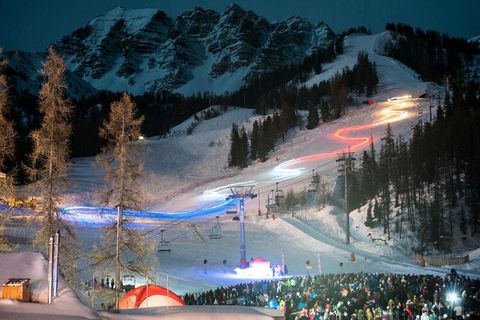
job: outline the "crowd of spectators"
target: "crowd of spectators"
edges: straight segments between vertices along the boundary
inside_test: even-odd
[[[445,276],[404,274],[375,274],[371,273],[327,274],[303,277],[294,277],[249,283],[244,283],[228,287],[222,287],[202,293],[188,294],[184,296],[185,303],[191,305],[217,305],[233,304],[251,306],[258,306],[281,309],[284,313],[286,319],[317,320],[342,320],[346,319],[371,320],[378,319],[401,320],[466,319],[480,319],[480,280],[461,276],[453,272]]]

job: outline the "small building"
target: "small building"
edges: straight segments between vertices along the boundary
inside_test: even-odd
[[[25,302],[30,302],[31,299],[29,287],[29,278],[9,278],[8,281],[2,284],[2,299],[8,299],[17,300]]]

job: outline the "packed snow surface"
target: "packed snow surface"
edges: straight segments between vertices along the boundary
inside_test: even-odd
[[[141,183],[148,194],[145,210],[173,212],[208,208],[224,202],[231,185],[253,184],[259,198],[246,201],[246,238],[247,258],[261,256],[279,265],[283,255],[290,274],[297,275],[306,274],[305,264],[307,260],[314,261],[315,272],[347,272],[446,273],[451,267],[420,267],[404,246],[392,242],[388,244],[374,243],[369,238],[361,216],[352,213],[352,245],[345,245],[344,214],[340,209],[328,206],[320,210],[312,210],[280,215],[274,219],[256,215],[259,210],[264,214],[266,197],[277,181],[285,192],[291,188],[298,191],[307,187],[311,176],[311,169],[316,169],[325,180],[332,181],[336,176],[336,154],[351,145],[356,153],[367,147],[371,136],[377,145],[387,123],[391,124],[394,134],[408,137],[413,124],[428,117],[428,102],[417,99],[386,101],[390,97],[409,94],[416,97],[435,86],[420,81],[414,72],[397,61],[377,54],[389,33],[375,35],[351,35],[345,41],[345,51],[336,60],[324,68],[324,72],[309,79],[305,85],[310,85],[329,78],[336,72],[355,63],[359,51],[366,51],[376,64],[380,81],[378,94],[372,98],[380,103],[372,106],[358,105],[351,106],[346,115],[335,121],[323,124],[313,130],[291,132],[281,146],[276,149],[265,163],[256,162],[242,170],[228,168],[229,135],[232,123],[251,129],[253,121],[262,117],[254,115],[252,110],[239,108],[231,109],[216,118],[201,121],[195,126],[191,135],[185,133],[194,121],[194,117],[174,128],[168,137],[147,139],[139,142],[148,150],[145,161],[147,175]],[[163,237],[170,242],[171,252],[160,252],[155,282],[168,287],[178,294],[194,292],[251,280],[239,277],[232,271],[239,263],[239,225],[230,215],[214,213],[194,219],[180,218],[176,220],[137,219],[138,226],[149,232],[147,239],[160,242],[160,230],[164,229]],[[98,169],[93,157],[72,160],[69,176],[70,187],[64,198],[64,206],[94,206],[94,191],[102,184],[102,171]],[[76,226],[86,250],[90,250],[102,230],[93,224],[81,225]],[[478,275],[480,268],[478,252],[473,252],[469,264],[457,268],[460,274]],[[218,219],[221,229],[221,240],[209,238]],[[84,279],[92,276],[85,272]],[[352,252],[356,259],[352,261]]]

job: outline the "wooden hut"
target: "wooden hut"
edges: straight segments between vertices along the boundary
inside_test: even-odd
[[[26,302],[30,302],[31,296],[30,298],[29,283],[30,278],[11,278],[2,285],[2,299],[7,299],[18,300]]]

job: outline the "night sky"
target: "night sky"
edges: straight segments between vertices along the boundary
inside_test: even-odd
[[[364,25],[375,33],[384,30],[385,22],[404,22],[425,29],[432,29],[467,38],[480,34],[480,0],[459,0],[455,1],[441,0],[299,0],[238,0],[234,2],[246,9],[250,9],[272,21],[295,15],[303,16],[313,22],[323,20],[333,28],[335,32],[340,32],[350,27]],[[97,16],[114,7],[121,6],[128,8],[158,8],[163,10],[173,19],[182,12],[200,6],[222,12],[232,0],[163,0],[159,1],[145,0],[0,0],[0,46],[7,50],[14,49],[32,51],[44,50],[50,43],[84,25]]]

